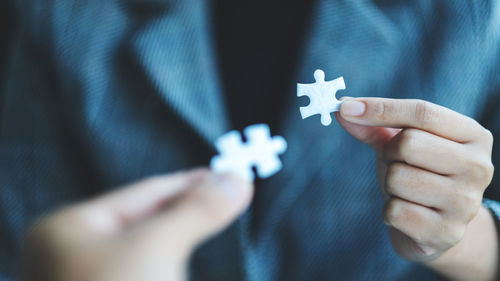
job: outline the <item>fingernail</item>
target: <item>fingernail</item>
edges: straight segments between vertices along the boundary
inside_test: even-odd
[[[342,104],[340,108],[341,114],[345,116],[360,116],[364,114],[366,110],[366,106],[365,103],[353,100],[347,100],[342,103]]]

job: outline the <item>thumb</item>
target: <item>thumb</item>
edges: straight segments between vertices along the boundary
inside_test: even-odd
[[[164,211],[153,218],[140,230],[153,247],[160,248],[179,258],[187,258],[193,249],[202,242],[221,231],[231,223],[249,206],[253,193],[253,187],[251,183],[230,174],[216,174],[208,171],[202,178],[167,207]]]
[[[361,125],[350,122],[343,118],[342,115],[353,115],[351,114],[362,115],[366,107],[362,102],[354,101],[350,101],[350,99],[345,97],[340,100],[345,100],[340,107],[340,111],[335,113],[335,116],[340,125],[350,134],[355,138],[368,145],[378,151],[398,133],[401,129],[367,126]]]

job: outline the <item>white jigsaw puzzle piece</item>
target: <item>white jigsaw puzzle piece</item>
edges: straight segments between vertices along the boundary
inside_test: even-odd
[[[254,175],[252,169],[255,165],[257,171],[257,175],[261,178],[266,178],[271,176],[278,172],[282,168],[282,164],[278,156],[286,151],[287,145],[285,139],[280,136],[271,137],[269,127],[264,124],[248,126],[244,131],[247,141],[246,143],[243,142],[240,133],[236,131],[229,132],[217,139],[216,143],[216,147],[220,154],[212,158],[210,165],[213,171],[220,173],[227,172],[233,172],[246,179],[250,180],[254,180]]]
[[[253,174],[247,161],[240,160],[248,158],[246,149],[244,149],[244,144],[242,141],[241,134],[237,131],[231,131],[217,139],[215,145],[217,149],[221,154],[212,158],[210,165],[213,170],[218,173],[233,172],[246,179],[253,179]]]
[[[244,131],[248,141],[248,148],[250,151],[251,161],[255,166],[259,177],[264,178],[270,177],[282,168],[282,163],[277,155],[285,152],[287,144],[283,137],[279,136],[271,137],[269,127],[263,124],[247,127]]]
[[[320,114],[321,116],[321,121],[322,125],[327,126],[332,123],[331,113],[339,111],[342,101],[337,100],[336,95],[337,91],[346,89],[346,88],[343,76],[331,81],[325,81],[325,73],[319,69],[314,72],[315,83],[309,84],[305,84],[297,83],[297,97],[308,96],[310,100],[310,104],[305,107],[300,107],[300,112],[303,120],[313,115]]]

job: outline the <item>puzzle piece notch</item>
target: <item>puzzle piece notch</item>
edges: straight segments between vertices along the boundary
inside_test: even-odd
[[[300,107],[300,112],[303,120],[304,119],[317,114],[321,114],[321,121],[322,125],[327,126],[332,123],[331,113],[339,111],[342,101],[337,100],[336,93],[340,90],[345,90],[346,88],[343,76],[331,81],[325,81],[325,74],[322,70],[318,69],[314,72],[315,83],[309,84],[305,84],[297,83],[297,97],[308,96],[310,100],[310,104],[304,107]]]
[[[215,145],[220,154],[212,158],[210,165],[213,171],[220,173],[228,172],[232,172],[248,180],[254,180],[254,176],[252,168],[256,166],[257,174],[260,178],[267,178],[278,172],[283,167],[278,155],[286,152],[287,144],[284,138],[280,136],[271,137],[269,127],[263,123],[246,127],[244,131],[247,141],[243,142],[242,138],[239,132],[235,131],[231,131],[218,138]]]

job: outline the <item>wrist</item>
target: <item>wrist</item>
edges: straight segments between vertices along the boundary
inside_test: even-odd
[[[451,280],[472,280],[476,281],[483,280],[487,281],[493,280],[497,277],[498,269],[498,260],[499,252],[498,233],[496,227],[495,219],[487,208],[482,206],[475,217],[469,224],[462,240],[456,245],[435,260],[426,264],[428,266]]]

